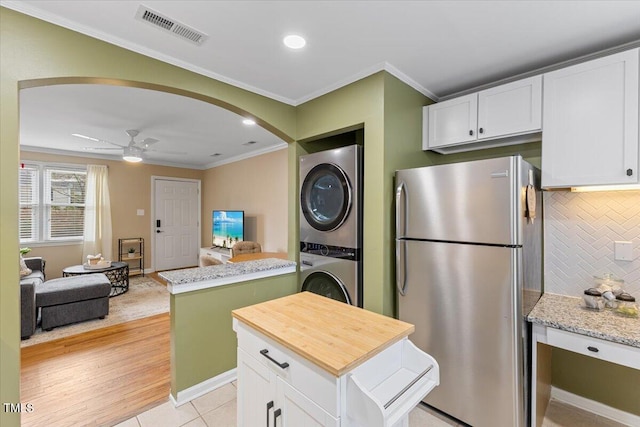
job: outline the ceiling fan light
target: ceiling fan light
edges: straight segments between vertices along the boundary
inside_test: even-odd
[[[123,156],[123,160],[127,161],[128,162],[137,163],[142,161],[142,151],[139,149],[135,147],[125,147],[124,149]]]

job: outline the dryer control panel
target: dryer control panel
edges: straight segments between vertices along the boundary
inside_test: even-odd
[[[349,260],[354,261],[359,261],[361,258],[361,252],[359,249],[334,246],[316,243],[300,242],[300,252],[329,257]]]

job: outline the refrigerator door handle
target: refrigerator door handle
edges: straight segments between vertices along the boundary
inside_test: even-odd
[[[397,289],[401,296],[405,296],[406,292],[406,277],[407,269],[406,248],[407,242],[403,240],[396,240],[396,285]]]
[[[406,237],[406,228],[408,209],[409,200],[408,199],[408,194],[406,190],[406,184],[403,180],[396,186],[396,195],[395,200],[396,206],[396,238]],[[404,203],[401,202],[404,198]]]

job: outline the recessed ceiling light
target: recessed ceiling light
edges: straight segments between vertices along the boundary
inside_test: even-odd
[[[241,122],[244,124],[250,126],[254,125],[257,123],[254,120],[250,119],[245,119]]]
[[[298,35],[295,35],[291,34],[293,35],[288,35],[284,37],[283,41],[285,45],[286,46],[292,49],[300,49],[306,45],[306,40],[302,37]]]

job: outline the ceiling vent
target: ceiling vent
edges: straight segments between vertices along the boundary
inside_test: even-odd
[[[136,14],[136,19],[150,24],[158,28],[175,35],[196,45],[201,45],[208,37],[206,34],[165,16],[141,4]]]

